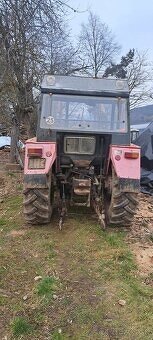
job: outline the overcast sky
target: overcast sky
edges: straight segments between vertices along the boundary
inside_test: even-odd
[[[92,11],[100,17],[102,21],[106,23],[112,31],[115,36],[117,41],[122,47],[121,53],[124,54],[131,48],[136,48],[141,51],[148,50],[148,55],[150,60],[153,61],[153,0],[98,0],[69,0],[68,4],[80,11],[85,11],[88,9]],[[87,22],[88,12],[72,14],[71,15],[70,25],[73,31],[73,34],[79,34],[81,22]]]

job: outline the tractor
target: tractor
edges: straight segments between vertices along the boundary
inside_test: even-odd
[[[140,190],[140,147],[130,143],[129,89],[126,80],[104,78],[100,79],[78,76],[45,75],[41,84],[41,97],[38,118],[37,136],[26,141],[24,173],[24,215],[28,224],[41,224],[50,223],[54,205],[58,203],[60,212],[59,223],[60,230],[64,217],[70,206],[84,206],[94,210],[100,223],[103,228],[110,225],[119,226],[128,226],[132,223],[138,204],[138,194]]]

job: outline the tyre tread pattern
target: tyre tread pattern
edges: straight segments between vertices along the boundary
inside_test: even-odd
[[[28,189],[24,190],[24,202],[23,200],[24,208],[24,212],[25,218],[27,223],[32,224],[44,224],[49,223],[52,211],[52,209],[50,201],[50,190],[48,189],[39,189],[31,188],[33,189]]]
[[[119,184],[115,177],[115,179],[113,182],[112,195],[110,205],[108,209],[108,213],[107,215],[108,219],[108,223],[111,224],[119,226],[127,226],[131,225],[132,222],[138,205],[138,197],[137,199],[138,194],[137,193],[125,192],[121,192],[119,188]],[[113,178],[116,175],[114,174]]]

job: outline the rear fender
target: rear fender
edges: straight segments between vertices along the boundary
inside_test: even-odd
[[[33,138],[26,141],[25,152],[24,174],[24,188],[47,188],[48,186],[48,176],[51,172],[52,167],[56,159],[56,143],[48,142],[37,142],[36,138]],[[29,159],[30,159],[28,150],[30,149],[41,149],[42,153],[41,158],[43,158],[45,164],[43,169],[37,169],[39,168],[31,169],[29,167]]]
[[[140,190],[140,147],[136,145],[132,144],[129,146],[125,146],[111,145],[110,148],[106,176],[108,175],[110,164],[112,164],[116,174],[119,179],[119,182],[120,190],[124,192],[139,192]],[[138,153],[138,158],[135,159],[131,158],[126,158],[124,154],[128,152],[134,152]]]

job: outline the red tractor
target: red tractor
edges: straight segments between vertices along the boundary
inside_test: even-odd
[[[86,77],[70,76],[57,76],[45,75],[41,85],[41,100],[38,120],[37,137],[26,141],[24,176],[24,212],[26,221],[31,224],[42,224],[50,222],[54,204],[54,191],[59,192],[60,202],[60,228],[68,205],[93,207],[97,214],[102,227],[112,224],[116,226],[126,226],[131,224],[138,204],[137,196],[140,189],[140,148],[130,143],[129,91],[126,80],[108,79],[95,79]]]

